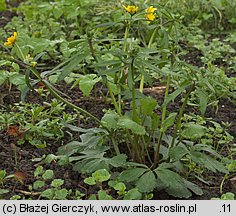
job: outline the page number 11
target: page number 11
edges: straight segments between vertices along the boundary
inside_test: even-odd
[[[230,213],[231,208],[230,204],[223,204],[222,207],[222,211],[219,212],[229,212]]]

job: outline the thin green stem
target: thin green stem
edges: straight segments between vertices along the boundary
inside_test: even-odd
[[[132,60],[130,69],[131,71],[130,70],[132,77],[132,117],[134,121],[137,121],[138,117],[137,115],[136,102],[135,86],[134,75],[134,57]]]
[[[148,48],[150,48],[153,42],[156,35],[156,34],[158,27],[156,27],[153,31],[148,44]],[[140,90],[141,93],[143,93],[144,81],[144,75],[141,76],[139,91]]]
[[[121,111],[120,107],[117,103],[114,95],[111,88],[109,83],[107,79],[107,77],[105,77],[106,83],[107,88],[112,100],[112,102],[118,114],[121,115]],[[88,42],[91,54],[95,61],[98,62],[98,58],[96,57],[95,52],[93,46],[92,40],[89,36],[88,41]]]
[[[106,83],[108,90],[109,93],[111,97],[111,99],[117,113],[121,116],[122,114],[121,115],[121,110],[119,109],[119,105],[117,103],[114,95],[111,88],[109,83],[106,77]]]
[[[40,75],[34,68],[30,68],[31,72],[44,84],[53,96],[67,105],[72,108],[88,116],[97,122],[100,123],[100,120],[85,110],[71,103],[65,99],[60,96],[54,89],[56,87],[54,87],[47,81],[43,79]]]
[[[119,155],[120,153],[120,151],[116,140],[114,136],[112,135],[114,134],[111,134],[111,138],[115,152],[116,152],[116,155]]]
[[[167,104],[167,98],[169,93],[169,89],[171,80],[171,76],[169,73],[168,77],[166,87],[164,99],[162,113],[161,123],[161,127],[160,127],[161,129],[166,116]],[[161,141],[164,134],[164,132],[160,131],[160,134],[158,140],[157,146],[154,157],[154,166],[155,166],[159,163],[160,157],[160,151]]]
[[[178,117],[174,131],[174,133],[171,144],[169,148],[172,148],[173,147],[177,136],[177,132],[180,131],[181,127],[181,121],[185,107],[187,103],[189,97],[191,93],[194,89],[194,85],[195,87],[194,83],[190,88],[181,107],[179,111],[179,113]]]
[[[127,40],[129,36],[130,24],[131,24],[132,16],[131,16],[130,20],[127,22],[125,32],[124,38],[123,51],[126,51],[127,49]]]
[[[21,55],[23,62],[25,61],[25,58],[23,53],[21,49],[16,42],[15,44],[19,51]]]

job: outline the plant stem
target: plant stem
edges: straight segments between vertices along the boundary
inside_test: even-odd
[[[111,88],[109,83],[107,79],[107,77],[105,77],[106,83],[106,85],[108,89],[108,91],[111,97],[112,101],[113,104],[117,113],[121,116],[121,111],[120,107],[117,103],[114,95]],[[88,41],[88,42],[91,54],[95,61],[98,62],[98,58],[96,57],[95,52],[93,46],[92,40],[89,36]]]
[[[135,121],[137,121],[138,117],[137,115],[136,104],[136,99],[135,88],[134,73],[134,57],[132,60],[130,69],[131,71],[130,70],[132,77],[132,119]]]
[[[166,116],[167,102],[167,98],[169,93],[169,89],[171,80],[171,76],[169,73],[168,77],[166,87],[164,99],[162,112],[161,127],[160,127],[161,129]],[[159,163],[160,157],[160,150],[161,142],[164,132],[160,131],[160,134],[158,140],[157,146],[154,157],[154,166],[155,166]]]
[[[95,61],[98,62],[98,60],[95,54],[94,48],[93,47],[92,38],[89,37],[88,40],[88,42],[91,54]]]
[[[129,36],[130,22],[131,24],[132,16],[128,22],[127,21],[125,32],[124,38],[123,51],[125,52],[127,49],[127,40]]]
[[[15,44],[19,51],[21,55],[23,62],[25,61],[25,58],[23,53],[21,49],[16,42]]]
[[[115,152],[116,152],[116,155],[119,155],[120,153],[120,151],[117,143],[113,135],[114,134],[111,134],[111,138]]]
[[[150,48],[152,44],[156,34],[158,27],[156,27],[153,31],[148,44],[148,48]],[[140,85],[139,89],[141,93],[143,93],[144,81],[144,75],[141,75]]]
[[[119,105],[117,103],[114,95],[111,88],[109,83],[106,77],[106,83],[109,93],[111,97],[111,99],[117,113],[121,116],[122,114],[121,115],[121,110],[119,109]]]
[[[85,110],[73,104],[60,96],[54,89],[56,87],[54,87],[47,81],[43,79],[40,75],[34,68],[30,68],[30,69],[35,76],[42,82],[43,82],[43,83],[54,97],[61,101],[72,108],[88,116],[97,122],[100,123],[100,120]]]
[[[185,107],[187,103],[189,97],[191,93],[194,89],[195,85],[193,84],[190,88],[181,107],[179,111],[179,113],[177,121],[175,128],[174,133],[171,144],[169,148],[172,148],[174,146],[175,140],[177,136],[177,132],[180,131],[181,127],[181,121]]]

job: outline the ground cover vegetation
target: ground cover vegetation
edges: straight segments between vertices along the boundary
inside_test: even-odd
[[[236,115],[235,111],[236,97],[236,50],[236,2],[229,0],[204,0],[200,1],[184,0],[166,0],[154,1],[150,0],[130,1],[81,0],[29,1],[13,1],[7,2],[0,0],[0,7],[0,97],[0,199],[115,199],[234,199],[236,192]]]

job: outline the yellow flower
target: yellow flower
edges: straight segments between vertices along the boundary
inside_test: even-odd
[[[3,44],[6,46],[13,46],[14,42],[15,43],[17,36],[17,32],[14,32],[13,36],[11,36],[6,40],[8,41]]]
[[[127,7],[124,5],[121,6],[127,11],[125,12],[127,12],[131,14],[132,15],[134,15],[138,10],[138,6],[133,6],[135,5],[132,6],[128,5]]]
[[[150,6],[147,10],[146,8],[146,13],[153,13],[158,9],[153,7],[153,6]]]
[[[158,9],[152,6],[150,6],[150,7],[146,9],[146,19],[149,21],[154,21],[156,17],[154,14],[154,12]]]

